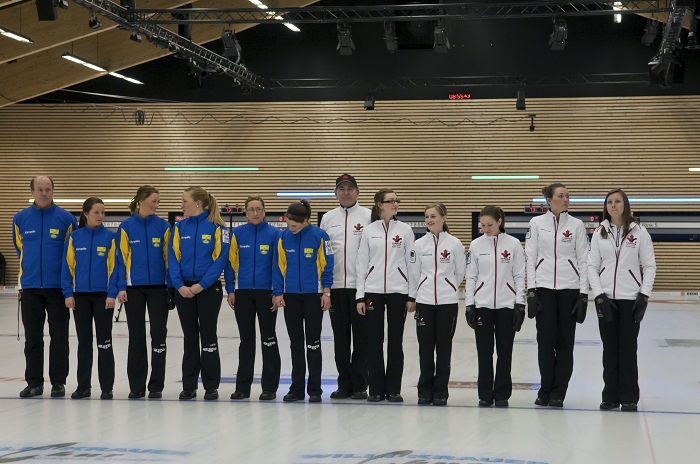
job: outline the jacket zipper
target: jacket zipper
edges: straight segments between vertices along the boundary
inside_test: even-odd
[[[41,233],[39,250],[40,252],[40,256],[39,260],[40,266],[40,288],[43,288],[43,247],[44,242],[43,238],[44,232],[44,210],[41,210],[42,215],[41,226]]]
[[[495,310],[497,307],[496,302],[497,304],[497,281],[498,269],[497,262],[498,258],[497,247],[498,237],[497,234],[494,238],[494,299],[493,306]]]
[[[302,252],[301,243],[301,230],[298,235],[298,243],[297,250],[298,260],[297,258],[298,266],[298,285],[299,293],[303,293],[302,291],[301,270],[301,256]]]
[[[554,227],[555,231],[554,236],[554,275],[553,286],[556,291],[557,264],[557,251],[558,229],[558,225],[557,218],[555,217],[553,218],[554,222]]]
[[[628,271],[635,281],[639,287],[641,287],[641,283],[639,282],[634,274],[630,268]]]
[[[619,244],[619,246],[616,242],[615,256],[616,254],[616,262],[614,274],[613,300],[614,299],[616,298],[616,283],[618,267],[619,262],[619,258],[621,251],[621,247],[624,242],[629,231],[622,238],[622,239]],[[612,235],[610,229],[609,233],[610,237]]]
[[[198,237],[198,231],[199,221],[197,218],[196,225],[194,243],[193,264],[193,273],[192,275],[194,280],[196,280],[196,259],[197,257],[196,248]]]
[[[343,288],[347,288],[347,258],[346,254],[347,246],[347,233],[348,215],[348,211],[346,208],[345,212],[346,214],[345,218],[344,237],[343,263],[344,265],[344,281]]]
[[[438,238],[434,236],[434,242],[435,246],[434,259],[435,264],[434,277],[434,297],[435,305],[439,304],[438,303],[437,296],[437,281],[438,263],[437,259],[438,249]]]
[[[94,229],[91,229],[91,235],[92,233],[89,253],[89,257],[88,278],[88,292],[92,292],[91,280],[92,268],[92,257],[93,251],[94,233]]]
[[[385,250],[384,271],[384,293],[386,293],[387,270],[388,250],[388,229],[384,223],[382,223],[383,226],[385,230]]]
[[[258,228],[257,226],[253,226],[255,231],[253,252],[254,252],[253,256],[254,260],[253,269],[252,275],[253,273],[253,289],[257,288],[255,283],[256,271],[257,269],[256,264],[257,250],[258,252],[257,237]],[[240,270],[240,265],[239,268]]]
[[[151,280],[150,267],[150,258],[148,236],[148,231],[146,222],[147,218],[144,218],[145,243],[147,258],[147,266],[148,280],[149,286],[152,282]]]

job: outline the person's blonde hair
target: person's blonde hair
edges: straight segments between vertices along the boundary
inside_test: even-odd
[[[225,223],[221,217],[216,198],[204,189],[200,187],[190,187],[184,190],[184,191],[190,194],[191,198],[195,201],[201,201],[203,209],[209,210],[208,220],[213,223],[218,225],[225,226]]]
[[[137,212],[139,208],[138,203],[145,200],[153,194],[158,194],[159,192],[155,187],[148,185],[143,185],[137,190],[136,194],[132,199],[129,205],[129,209],[131,212],[133,214]]]

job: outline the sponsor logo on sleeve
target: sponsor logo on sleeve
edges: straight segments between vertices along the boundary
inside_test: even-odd
[[[525,237],[526,239],[530,239],[531,237],[531,226],[528,226],[527,231]]]
[[[333,255],[333,251],[331,242],[329,241],[325,241],[325,253],[328,257],[328,255]]]
[[[471,253],[472,252],[468,251],[466,253],[466,261],[467,265],[471,264]]]
[[[415,250],[411,250],[410,255],[410,261],[411,263],[415,263],[416,261],[416,254]]]
[[[225,230],[222,230],[222,239],[223,243],[230,243],[230,239],[229,232],[227,229],[223,229]]]

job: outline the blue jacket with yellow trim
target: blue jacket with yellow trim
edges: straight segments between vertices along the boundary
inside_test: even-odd
[[[124,291],[129,286],[152,285],[162,285],[171,283],[168,273],[168,249],[171,233],[169,222],[155,215],[142,218],[136,213],[121,223],[116,236],[118,246],[117,253],[117,264],[118,276],[117,285],[118,291]]]
[[[117,278],[115,262],[116,247],[115,238],[116,234],[101,225],[94,229],[83,227],[71,233],[65,244],[61,276],[63,293],[65,298],[73,297],[75,292],[107,292],[109,298],[117,298]]]
[[[285,293],[320,293],[322,288],[331,288],[333,281],[333,269],[334,265],[333,252],[329,236],[325,231],[310,224],[294,235],[289,229],[282,231],[275,250],[273,273],[273,296],[279,296]]]
[[[77,229],[77,221],[72,214],[54,204],[48,208],[42,210],[33,205],[17,213],[12,220],[13,235],[13,243],[20,262],[18,284],[20,289],[39,288],[61,288],[61,265],[64,249],[64,243],[71,232]]]
[[[192,281],[197,282],[205,289],[214,284],[220,277],[228,258],[229,250],[229,232],[227,228],[213,223],[207,219],[210,212],[206,211],[196,216],[188,217],[174,225],[168,259],[169,273],[173,286],[177,289],[183,286],[185,281]]]
[[[224,272],[227,293],[232,293],[236,288],[236,279],[238,289],[251,289],[272,290],[272,274],[274,251],[281,233],[279,229],[264,221],[256,226],[250,223],[240,225],[232,230],[229,257]]]

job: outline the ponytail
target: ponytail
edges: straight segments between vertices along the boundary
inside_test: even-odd
[[[441,217],[445,217],[447,214],[447,210],[444,204],[440,202],[434,202],[436,203],[431,203],[426,206],[424,210],[425,213],[428,209],[434,208],[438,213]],[[449,228],[446,221],[443,224],[443,232],[448,232],[449,234]]]
[[[541,191],[543,195],[546,199],[549,206],[549,200],[553,199],[554,191],[558,188],[566,188],[565,184],[559,183],[553,183],[544,187],[543,187]]]
[[[94,204],[100,204],[104,205],[104,201],[99,198],[95,197],[91,197],[86,199],[82,206],[82,210],[78,224],[78,228],[86,227],[87,223],[87,218],[86,214],[87,214],[91,211]]]
[[[201,201],[203,209],[209,210],[208,220],[213,223],[219,225],[224,226],[226,225],[222,218],[221,218],[217,200],[214,196],[201,187],[190,187],[184,190],[190,193],[190,195],[194,201]]]
[[[396,193],[390,189],[380,189],[374,196],[374,200],[373,205],[371,211],[371,222],[375,222],[381,218],[381,207],[377,205],[383,201],[384,201],[386,195],[390,193]]]
[[[292,203],[288,208],[285,217],[293,221],[297,222],[302,223],[306,221],[310,221],[311,213],[311,208],[310,204],[308,200],[303,199],[298,202]]]
[[[505,214],[501,208],[497,206],[485,206],[480,213],[480,217],[489,216],[493,218],[497,221],[500,219],[501,223],[499,226],[499,230],[501,233],[505,233],[505,225],[506,221]]]
[[[154,194],[158,194],[160,192],[154,187],[149,185],[145,185],[138,188],[136,195],[132,199],[129,205],[129,209],[132,214],[138,212],[139,208],[139,203],[145,200],[149,197]]]

